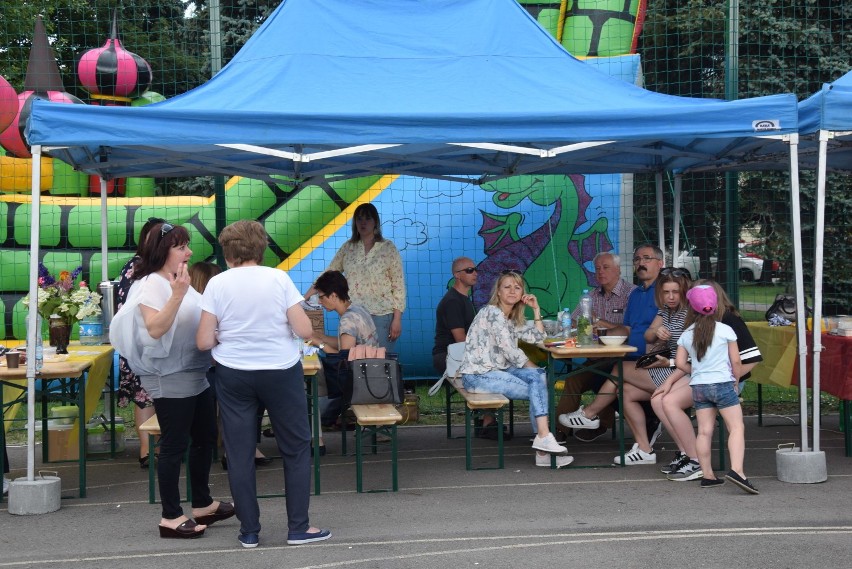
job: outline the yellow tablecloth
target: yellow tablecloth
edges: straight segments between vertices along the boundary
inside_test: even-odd
[[[790,387],[795,370],[797,353],[796,330],[795,326],[771,326],[766,322],[746,322],[747,326],[763,356],[763,362],[759,363],[752,371],[750,380],[763,384],[771,384],[783,387]]]
[[[52,379],[62,377],[78,377],[84,373],[88,373],[85,391],[85,404],[86,414],[90,416],[96,407],[108,377],[113,360],[113,349],[110,345],[82,346],[75,342],[69,348],[69,358],[64,362],[47,362],[37,379]],[[7,402],[19,398],[26,389],[26,367],[22,366],[15,371],[0,367],[0,380],[14,385],[3,385],[3,400]],[[6,408],[4,414],[4,426],[8,432],[10,423],[5,420],[15,418],[21,403],[17,402]],[[75,424],[68,438],[69,445],[76,443],[79,426],[79,419]]]

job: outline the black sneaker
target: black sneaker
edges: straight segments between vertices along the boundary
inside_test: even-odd
[[[739,487],[744,491],[751,494],[759,494],[759,491],[750,483],[748,479],[743,478],[732,470],[727,473],[725,478],[735,484]]]
[[[701,488],[714,488],[719,487],[725,483],[725,479],[712,479],[702,478],[700,485]]]
[[[661,468],[661,472],[665,474],[670,474],[677,471],[680,468],[687,462],[690,460],[688,456],[685,453],[678,451],[673,460],[667,465]]]
[[[603,436],[608,431],[607,427],[601,426],[596,429],[579,429],[574,431],[574,438],[582,442],[591,442]]]

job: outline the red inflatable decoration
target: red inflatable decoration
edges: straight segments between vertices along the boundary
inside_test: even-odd
[[[18,111],[17,98],[17,94],[13,88],[4,77],[0,76],[0,132],[2,132],[14,119]]]
[[[127,102],[143,93],[150,87],[152,80],[152,70],[149,64],[141,57],[123,48],[117,34],[117,9],[113,16],[111,36],[101,48],[91,49],[82,55],[77,66],[77,70],[80,83],[91,95],[93,99],[102,99]]]

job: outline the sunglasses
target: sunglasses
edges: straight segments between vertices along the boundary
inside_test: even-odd
[[[633,263],[638,263],[644,261],[644,262],[648,262],[654,260],[661,260],[660,258],[651,256],[643,255],[645,256],[634,256],[632,260],[633,260]]]
[[[472,274],[478,271],[476,267],[468,267],[466,268],[458,270],[454,272],[463,272],[467,274]]]
[[[160,238],[164,237],[167,234],[174,229],[175,226],[171,224],[167,223],[164,222],[161,227],[160,234]]]
[[[665,268],[660,271],[660,275],[665,276],[671,276],[676,278],[685,277],[690,278],[691,276],[688,271],[682,269],[674,268]]]
[[[508,274],[522,275],[522,274],[519,270],[515,269],[507,269],[500,272],[501,275],[510,275]]]

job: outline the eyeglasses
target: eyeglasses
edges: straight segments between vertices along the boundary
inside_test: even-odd
[[[327,297],[327,295],[326,294],[318,293],[318,299],[322,299]]]
[[[646,255],[640,256],[639,257],[638,255],[633,257],[633,263],[638,263],[644,261],[644,262],[648,262],[654,260],[661,260],[660,258]]]
[[[508,269],[501,271],[500,275],[510,275],[508,274],[522,275],[522,274],[519,270],[515,269]]]
[[[463,272],[467,274],[472,274],[478,271],[476,267],[468,267],[466,268],[457,270],[456,273],[461,272]]]
[[[690,278],[691,276],[689,272],[685,270],[676,268],[665,268],[660,271],[660,275],[665,276],[671,276],[676,278],[685,277]]]
[[[174,225],[167,223],[163,223],[161,227],[160,234],[160,238],[164,237],[165,235],[174,229]]]

